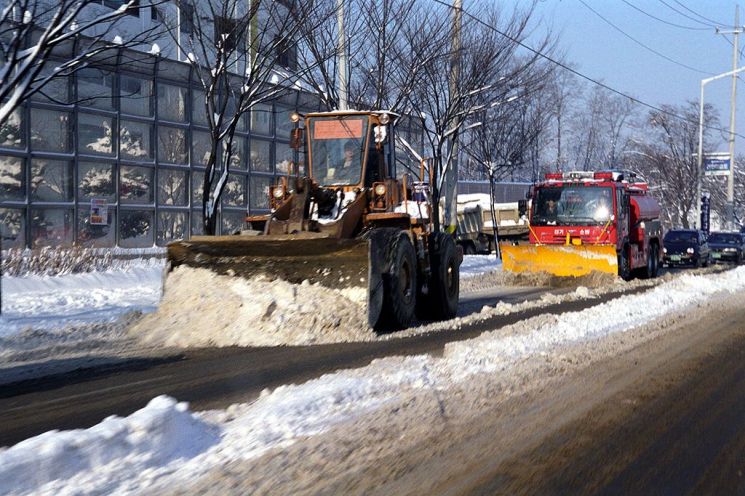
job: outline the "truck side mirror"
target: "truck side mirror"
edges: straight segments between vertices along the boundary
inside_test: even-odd
[[[293,128],[290,134],[290,146],[295,150],[300,150],[303,146],[303,133],[304,129],[300,128]]]
[[[532,199],[534,194],[533,187],[534,186],[530,186],[528,190],[525,195],[525,199],[527,200],[531,200]]]

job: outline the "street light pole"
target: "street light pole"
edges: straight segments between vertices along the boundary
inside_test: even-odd
[[[704,117],[704,88],[706,84],[716,80],[731,76],[735,76],[739,73],[745,70],[745,66],[702,80],[701,79],[700,94],[699,133],[698,138],[697,170],[697,194],[695,199],[697,208],[697,216],[694,223],[697,228],[701,229],[701,203],[703,172],[703,139]],[[733,170],[734,156],[730,155],[730,180],[733,180]],[[733,142],[730,143],[730,153],[732,153],[734,146]],[[731,139],[734,139],[734,132],[732,129],[731,134]]]

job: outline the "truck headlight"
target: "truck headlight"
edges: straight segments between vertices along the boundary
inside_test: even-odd
[[[666,247],[663,247],[663,253],[667,253],[668,251]]]
[[[738,250],[735,248],[724,248],[723,252],[735,252]]]
[[[687,248],[686,252],[689,254],[694,254],[695,252],[694,248],[690,247],[688,248]]]

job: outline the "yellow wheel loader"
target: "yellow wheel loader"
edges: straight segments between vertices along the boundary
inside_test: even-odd
[[[307,281],[331,288],[364,288],[367,295],[367,319],[369,326],[377,330],[406,328],[416,317],[422,320],[448,319],[456,315],[459,296],[459,268],[463,255],[451,236],[440,231],[437,188],[430,188],[423,161],[417,181],[406,174],[397,179],[394,142],[395,116],[385,112],[338,111],[291,116],[295,126],[291,138],[293,149],[305,154],[304,167],[295,167],[269,190],[271,209],[270,214],[246,217],[246,228],[240,234],[224,236],[198,236],[170,243],[167,248],[170,267],[183,264],[210,269],[218,273],[247,277],[262,275],[295,283]]]

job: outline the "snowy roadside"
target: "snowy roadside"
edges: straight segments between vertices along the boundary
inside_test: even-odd
[[[444,394],[471,381],[497,381],[506,392],[521,387],[520,378],[513,377],[515,366],[537,356],[542,364],[547,360],[561,360],[566,347],[591,345],[621,335],[626,346],[645,338],[631,332],[717,300],[720,296],[745,291],[745,266],[731,271],[704,275],[686,274],[663,283],[642,294],[623,296],[579,312],[568,313],[561,316],[543,315],[504,329],[484,333],[479,338],[448,344],[441,358],[426,356],[385,358],[360,369],[340,371],[303,384],[285,386],[266,392],[253,403],[235,405],[223,411],[191,413],[185,404],[163,397],[156,398],[144,409],[126,418],[112,417],[91,429],[43,434],[0,452],[0,494],[147,493],[188,488],[195,480],[217,468],[233,462],[247,463],[271,449],[283,449],[305,438],[329,435],[335,428],[373,418],[382,423],[390,421],[398,409],[388,408],[427,389]]]

